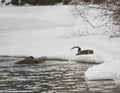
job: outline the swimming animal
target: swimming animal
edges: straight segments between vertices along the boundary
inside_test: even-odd
[[[43,57],[35,58],[32,56],[28,56],[30,57],[27,57],[24,59],[17,62],[15,63],[18,64],[35,64],[44,63],[47,59],[47,57]]]
[[[76,47],[72,47],[71,50],[75,48],[79,49],[78,50],[78,54],[77,52],[76,56],[79,55],[83,55],[94,54],[94,51],[89,49],[85,50],[80,50],[82,49],[78,46],[74,46]]]

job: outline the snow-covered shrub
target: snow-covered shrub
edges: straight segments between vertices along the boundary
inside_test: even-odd
[[[11,0],[0,0],[0,5],[10,5],[11,4]]]
[[[62,2],[62,0],[0,0],[2,5],[9,5],[10,4],[19,6],[20,5],[30,4],[31,5],[54,5],[54,4]],[[67,1],[69,0],[65,0],[63,1]]]
[[[120,6],[115,4],[113,3],[115,2],[109,1],[108,3],[107,0],[102,0],[105,1],[106,1],[106,2],[99,4],[83,3],[79,5],[73,5],[73,9],[72,12],[75,17],[79,17],[83,19],[81,20],[84,21],[86,29],[88,29],[88,33],[91,34],[104,34],[104,35],[106,34],[110,36],[111,37],[120,37]],[[81,31],[82,28],[81,27],[79,31]],[[90,26],[92,27],[89,27]]]
[[[79,30],[74,30],[68,31],[64,33],[63,38],[67,39],[72,38],[80,37],[84,36],[88,36],[89,34],[87,28],[86,30],[82,29],[84,30],[81,30],[77,29]]]

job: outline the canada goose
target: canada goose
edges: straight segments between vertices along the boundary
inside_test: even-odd
[[[46,61],[47,57],[43,57],[35,58],[32,56],[30,56],[26,58],[15,63],[18,64],[31,64],[44,63]]]
[[[85,55],[90,54],[94,54],[94,51],[92,50],[86,49],[88,50],[80,50],[82,49],[78,46],[74,46],[76,47],[71,48],[71,50],[75,48],[78,48],[78,54],[77,52],[76,56],[79,55]]]

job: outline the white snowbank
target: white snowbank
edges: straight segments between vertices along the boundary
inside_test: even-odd
[[[84,55],[76,56],[72,56],[70,59],[69,57],[70,61],[75,61],[79,63],[79,62],[82,63],[82,62],[85,63],[93,63],[97,64],[98,63],[99,64],[104,62],[104,61],[103,57],[99,55],[94,54],[92,55]]]
[[[93,80],[108,79],[112,79],[116,81],[118,82],[116,83],[120,83],[120,72],[119,74],[120,68],[120,49],[119,51],[120,43],[118,42],[120,39],[119,37],[118,39],[114,39],[106,41],[108,40],[106,38],[104,42],[102,39],[102,43],[101,48],[104,49],[104,54],[102,56],[104,59],[104,63],[103,63],[99,65],[94,65],[94,66],[89,68],[85,73],[85,76],[87,80]]]
[[[113,62],[103,63],[104,64],[94,66],[88,69],[85,74],[86,78],[86,79],[90,80],[94,80],[107,79],[112,79],[120,83],[119,80],[120,82],[120,61],[114,61],[113,59]]]

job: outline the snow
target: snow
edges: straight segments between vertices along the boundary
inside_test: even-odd
[[[88,31],[94,33],[98,33],[92,29],[89,24],[83,23],[83,19],[82,21],[81,18],[74,18],[70,11],[71,11],[71,6],[34,6],[20,7],[10,6],[8,7],[1,7],[0,10],[0,55],[30,55],[38,57],[42,56],[57,57],[67,58],[71,61],[75,61],[79,62],[80,61],[98,63],[102,63],[89,68],[85,73],[86,80],[112,79],[113,79],[119,82],[120,78],[120,72],[119,74],[120,68],[120,42],[119,44],[120,38],[110,38],[106,35],[100,35],[102,34],[94,35],[86,35],[81,37],[77,36],[79,31],[78,32],[79,29],[83,31],[87,28],[83,25],[88,25],[89,29],[87,27]],[[74,46],[79,46],[83,49],[90,49],[94,50],[95,54],[93,55],[74,56],[77,52],[76,48],[73,50],[69,50]],[[101,21],[99,20],[98,20],[99,23]],[[97,21],[95,21],[95,25],[96,23]],[[89,19],[91,15],[90,14]],[[99,31],[101,30],[100,28]]]
[[[120,44],[119,42],[120,38],[116,38],[118,39],[111,39],[113,40],[109,39],[111,40],[104,39],[104,42],[103,40],[100,41],[103,41],[102,44],[102,45],[97,44],[99,45],[97,46],[101,46],[102,49],[100,50],[105,52],[101,55],[104,59],[104,63],[98,65],[94,65],[94,66],[89,68],[85,73],[85,76],[87,80],[93,80],[108,79],[112,79],[116,81],[118,83],[120,83],[120,77],[119,79],[120,75],[120,72],[119,74],[120,68],[119,69],[120,65],[120,49],[119,51]]]
[[[89,68],[85,74],[89,80],[106,79],[116,79],[114,80],[118,81],[120,76],[119,72],[120,68],[119,70],[120,62],[118,61],[113,60],[113,62],[106,63],[100,64],[102,65],[97,65],[90,68]]]
[[[104,60],[100,55],[95,54],[91,55],[84,55],[78,56],[74,56],[70,58],[69,57],[70,61],[75,61],[79,63],[80,62],[81,63],[83,63],[81,62],[86,63],[99,64],[104,62]]]

